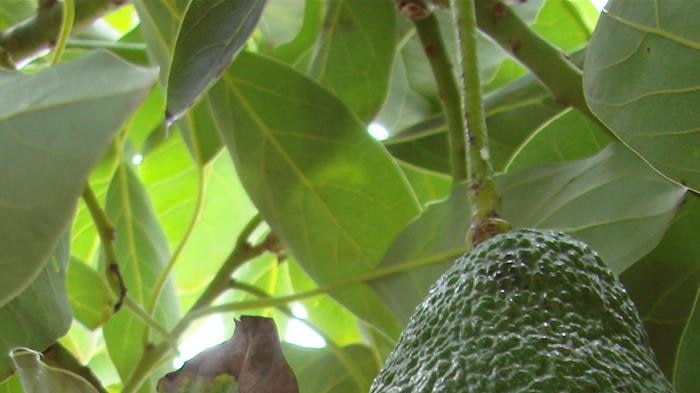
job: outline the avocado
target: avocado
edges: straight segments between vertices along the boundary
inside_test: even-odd
[[[620,281],[588,246],[564,233],[519,229],[496,236],[480,244],[459,259],[431,288],[426,298],[417,308],[371,388],[370,393],[671,393],[673,389],[658,367],[637,311]]]

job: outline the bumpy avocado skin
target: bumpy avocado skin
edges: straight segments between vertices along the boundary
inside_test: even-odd
[[[419,305],[382,370],[373,383],[370,393],[670,393],[673,389],[658,367],[636,309],[619,280],[589,247],[565,234],[522,229],[497,236],[483,243],[461,258],[434,284],[424,302]]]

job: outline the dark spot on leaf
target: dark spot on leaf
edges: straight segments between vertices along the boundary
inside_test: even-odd
[[[436,48],[435,47],[433,44],[427,44],[424,46],[424,50],[426,54],[428,57],[432,57],[434,56],[436,52]]]
[[[509,42],[509,46],[512,53],[515,54],[519,51],[521,44],[520,40],[516,38],[512,38]]]

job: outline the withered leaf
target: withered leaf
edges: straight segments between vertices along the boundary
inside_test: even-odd
[[[158,393],[205,393],[224,392],[253,393],[299,393],[296,377],[284,357],[274,321],[270,318],[254,316],[242,316],[236,325],[232,338],[216,346],[202,352],[187,362],[178,370],[164,376],[158,383]]]

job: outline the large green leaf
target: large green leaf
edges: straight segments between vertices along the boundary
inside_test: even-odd
[[[206,0],[192,0],[187,8],[176,42],[168,81],[167,100],[167,117],[177,118],[192,105],[199,96],[205,92],[210,85],[216,81],[232,61],[240,49],[244,46],[257,24],[267,0],[221,0],[214,2]]]
[[[158,277],[169,258],[167,241],[155,217],[145,190],[131,168],[124,163],[117,169],[108,192],[105,210],[115,229],[116,235],[114,243],[117,259],[128,294],[135,302],[146,305],[151,297],[154,286]],[[133,371],[143,351],[145,325],[137,318],[127,308],[114,315],[103,328],[106,345],[112,360],[122,378],[128,377]],[[169,279],[160,297],[155,314],[156,319],[164,325],[170,327],[176,322],[179,312],[176,295],[172,284]]]
[[[700,16],[700,2],[690,1],[643,2],[627,0],[611,0],[601,17],[589,46],[584,69],[584,89],[587,102],[593,112],[624,142],[664,175],[700,192],[700,118],[695,114],[700,97],[700,75],[697,71],[697,65],[700,60],[700,25],[688,22]]]
[[[94,329],[105,324],[112,315],[114,306],[117,300],[115,295],[104,278],[104,275],[93,269],[84,262],[75,257],[71,257],[71,261],[67,272],[66,281],[71,308],[75,314],[75,318],[88,328]]]
[[[0,95],[6,98],[0,104],[0,242],[0,307],[28,286],[44,267],[61,234],[69,224],[89,172],[101,156],[120,125],[146,94],[155,77],[154,71],[132,66],[105,52],[100,51],[79,60],[57,66],[33,76],[3,72],[0,81]]]
[[[510,172],[536,166],[581,159],[596,154],[614,139],[606,130],[601,129],[595,122],[575,109],[569,108],[546,123],[532,134],[516,151],[509,162],[505,166],[504,170]]]
[[[397,37],[395,30],[395,13],[392,0],[359,1],[338,0],[329,3],[329,8],[320,38],[319,48],[311,66],[310,74],[333,92],[364,122],[371,120],[379,111],[386,97]]]
[[[550,166],[532,168],[506,175],[497,179],[502,198],[502,215],[516,227],[526,227],[563,230],[584,241],[597,251],[608,265],[619,274],[653,249],[657,245],[683,199],[686,189],[669,182],[654,171],[634,154],[619,143],[614,143],[595,156],[582,160]]]
[[[700,286],[700,244],[697,240],[697,224],[700,220],[700,198],[694,194],[688,194],[684,203],[658,246],[649,254],[622,274],[621,278],[637,307],[646,329],[660,366],[667,376],[672,378],[676,369],[681,380],[688,377],[689,370],[696,368],[698,362],[677,362],[677,355],[682,333],[693,309],[697,291]],[[698,328],[689,326],[689,334],[697,334]],[[691,345],[683,348],[691,352],[697,350]]]
[[[65,370],[48,366],[41,361],[41,353],[24,348],[19,348],[10,353],[20,378],[23,389],[25,393],[98,393],[96,389],[87,381],[83,378],[77,375]]]
[[[8,356],[11,350],[16,347],[28,347],[38,350],[43,350],[54,342],[68,331],[72,318],[64,283],[69,256],[69,234],[65,232],[49,262],[37,278],[18,296],[0,308],[0,380],[4,379],[11,374],[11,361]]]
[[[224,76],[225,85],[218,85],[211,91],[218,95],[217,118],[244,187],[266,221],[313,279],[322,284],[373,270],[393,238],[418,211],[416,200],[399,169],[380,145],[368,136],[363,126],[340,101],[310,80],[286,66],[256,55],[242,53]],[[362,285],[334,293],[338,300],[363,319],[370,321],[391,335],[398,334],[399,326],[368,287]]]
[[[295,374],[299,385],[299,393],[362,393],[367,392],[380,367],[374,354],[370,348],[359,345],[355,345],[339,348],[310,349],[287,344],[283,346],[284,355]]]
[[[460,184],[453,188],[447,199],[431,205],[414,221],[407,226],[396,238],[378,266],[378,270],[396,265],[432,260],[434,263],[420,268],[415,268],[375,281],[371,283],[398,319],[405,325],[417,305],[421,302],[430,287],[437,279],[467,247],[467,233],[470,223],[470,208],[467,198],[467,184]]]
[[[167,90],[168,76],[170,72],[171,62],[183,15],[189,0],[160,1],[136,0],[135,5],[139,16],[141,29],[146,43],[152,56],[160,68],[160,79],[162,87]],[[190,152],[197,163],[202,166],[209,162],[223,148],[217,130],[213,127],[214,123],[210,111],[209,97],[205,96],[202,100],[175,124],[187,141]],[[205,0],[198,3],[207,3]]]

